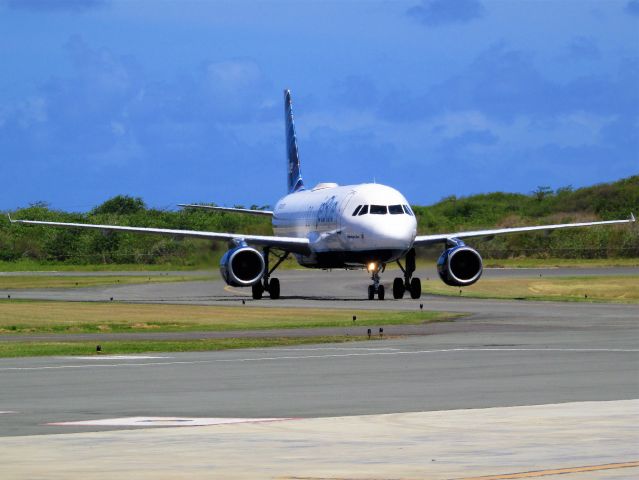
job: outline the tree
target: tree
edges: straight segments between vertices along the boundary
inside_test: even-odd
[[[534,196],[538,201],[542,201],[545,197],[553,194],[553,190],[548,186],[538,186],[537,189],[532,192]]]
[[[101,205],[94,208],[91,213],[94,214],[130,214],[137,213],[144,210],[147,207],[140,197],[133,197],[126,195],[118,195],[102,203]]]

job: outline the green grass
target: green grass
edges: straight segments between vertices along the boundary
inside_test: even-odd
[[[264,330],[282,328],[305,328],[415,324],[452,320],[460,314],[445,312],[415,311],[364,311],[337,309],[277,308],[242,306],[233,307],[219,306],[137,304],[89,302],[19,301],[4,299],[0,301],[0,334],[69,333],[171,332],[192,331]],[[357,317],[356,321],[351,320],[353,315]]]
[[[580,268],[629,267],[639,267],[639,258],[618,258],[596,259],[573,259],[551,258],[546,259],[536,258],[513,258],[509,259],[484,259],[484,266],[490,268],[550,268],[557,267]]]
[[[0,276],[0,290],[57,288],[75,288],[120,285],[142,284],[151,283],[165,283],[189,281],[202,281],[214,279],[219,277],[212,275],[192,276],[170,275],[134,275],[122,276],[114,275],[92,276],[65,276],[43,275],[26,275],[24,276],[13,275],[9,276]]]
[[[0,335],[56,333],[99,333],[254,330],[266,330],[278,328],[305,328],[415,324],[450,320],[461,315],[444,312],[407,312],[363,311],[332,309],[274,308],[245,306],[229,307],[182,305],[170,305],[2,300],[0,304]],[[44,341],[30,342],[0,341],[0,357],[67,355],[87,355],[96,354],[96,345],[101,344],[103,354],[192,351],[266,347],[323,343],[334,343],[363,340],[364,336],[335,335],[335,336],[206,339],[175,341],[120,340],[106,342],[98,341]],[[357,316],[356,322],[351,319],[353,315]]]
[[[217,268],[217,265],[200,265],[186,266],[182,264],[165,263],[163,264],[118,264],[113,263],[103,264],[73,264],[58,262],[41,262],[29,259],[24,259],[17,261],[0,261],[0,271],[5,272],[11,272],[56,271],[100,272],[123,271],[189,271],[203,269],[210,269]]]
[[[639,276],[627,275],[629,276],[581,276],[559,277],[528,277],[499,279],[482,279],[475,284],[464,288],[447,286],[438,280],[427,280],[422,282],[422,288],[425,293],[440,295],[482,298],[566,301],[620,303],[639,303]]]
[[[208,270],[217,270],[219,265],[219,261],[217,257],[223,255],[221,251],[211,262],[198,262],[193,264],[185,265],[181,263],[171,263],[149,264],[142,263],[126,264],[115,263],[97,264],[77,264],[58,262],[37,261],[30,259],[23,259],[16,261],[0,261],[0,272],[49,272],[53,271],[68,272],[141,272],[148,271],[152,272],[165,271],[185,271]],[[290,257],[277,268],[287,270],[301,268],[292,256]]]
[[[253,338],[207,339],[180,341],[112,341],[99,343],[102,348],[100,353],[96,352],[97,342],[0,342],[0,357],[56,356],[87,355],[132,354],[164,352],[210,351],[232,349],[259,348],[327,343],[340,343],[364,340],[365,336],[321,336],[317,337],[309,337]],[[379,337],[371,337],[375,340]]]

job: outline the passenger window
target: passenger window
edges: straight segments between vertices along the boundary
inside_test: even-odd
[[[362,207],[362,205],[358,205],[352,214],[352,216],[358,216],[356,215],[360,212],[359,211]]]
[[[359,212],[358,216],[364,215],[368,213],[368,205],[364,205]]]
[[[414,214],[408,205],[403,205],[404,211],[409,215],[414,216]]]
[[[393,215],[402,214],[404,214],[404,209],[403,211],[402,205],[392,205],[388,207],[389,213]]]
[[[384,205],[371,205],[370,208],[370,213],[373,214],[387,214],[387,207]]]

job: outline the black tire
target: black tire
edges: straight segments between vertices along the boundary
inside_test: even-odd
[[[403,279],[399,278],[395,278],[393,284],[393,295],[394,299],[402,299],[405,293],[405,287]]]
[[[261,299],[264,291],[263,284],[262,286],[261,282],[258,282],[252,285],[252,298],[256,300],[257,300]]]
[[[411,280],[410,285],[410,290],[411,298],[414,299],[419,299],[421,296],[422,291],[420,278],[415,277]]]
[[[269,294],[271,299],[275,300],[280,298],[280,284],[279,279],[275,278],[271,278],[269,282]]]
[[[373,285],[369,285],[368,290],[368,300],[373,300],[374,298],[375,293]]]
[[[378,290],[378,299],[380,300],[384,300],[385,294],[385,289],[383,285],[379,285]]]

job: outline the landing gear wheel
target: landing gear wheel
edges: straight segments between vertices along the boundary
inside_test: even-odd
[[[263,293],[264,289],[261,283],[259,282],[258,282],[252,285],[252,298],[257,300],[262,298]]]
[[[394,279],[393,286],[393,295],[394,299],[399,299],[403,298],[405,291],[405,287],[403,279],[402,279],[398,277]]]
[[[279,298],[280,296],[280,284],[279,279],[275,278],[271,278],[269,282],[269,290],[270,298],[274,300]]]
[[[385,289],[383,285],[379,285],[378,290],[378,299],[380,300],[384,300],[385,294]]]
[[[421,286],[421,282],[419,278],[415,277],[411,280],[410,285],[410,290],[411,298],[414,299],[419,299],[421,296],[422,291]]]
[[[368,290],[368,300],[373,300],[374,298],[375,292],[374,287],[373,285],[369,285]]]

